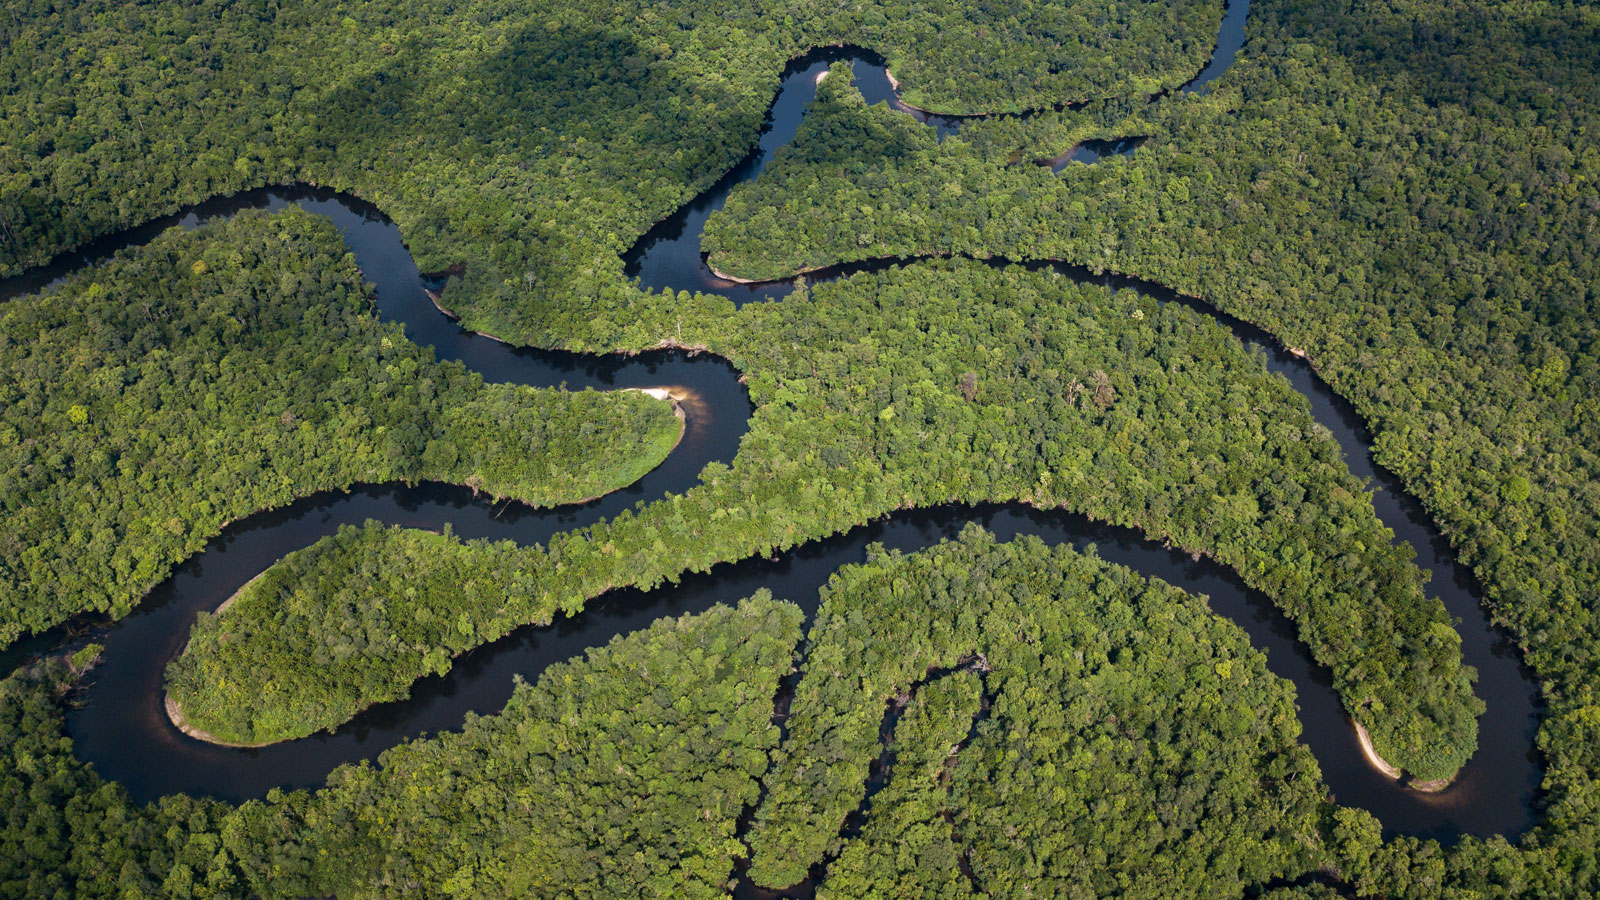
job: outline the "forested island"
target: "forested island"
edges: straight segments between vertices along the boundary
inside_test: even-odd
[[[327,221],[290,211],[270,217],[245,215],[196,235],[170,234],[45,294],[7,300],[0,323],[0,425],[5,529],[0,634],[7,641],[89,609],[119,616],[228,521],[312,493],[367,482],[431,480],[467,484],[488,494],[542,506],[577,501],[632,483],[666,457],[681,431],[668,403],[636,393],[537,391],[484,383],[459,365],[443,364],[370,315],[360,276]]]
[[[1586,5],[1405,2],[1335,9],[1303,0],[922,4],[334,3],[18,3],[0,33],[0,469],[0,897],[1567,897],[1600,893],[1599,438],[1595,303],[1600,282],[1600,18]]]

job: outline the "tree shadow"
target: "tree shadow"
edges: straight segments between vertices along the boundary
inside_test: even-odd
[[[1504,7],[1496,10],[1460,6],[1432,8],[1425,18],[1412,15],[1401,16],[1367,4],[1354,4],[1340,11],[1324,10],[1288,18],[1290,28],[1320,41],[1333,37],[1331,46],[1362,77],[1387,86],[1405,85],[1430,106],[1454,104],[1470,107],[1485,100],[1517,109],[1541,109],[1591,98],[1600,92],[1600,71],[1592,64],[1600,52],[1600,28],[1578,16],[1563,16],[1548,10],[1520,17],[1507,16]]]
[[[529,167],[541,167],[534,154],[565,157],[560,172],[596,174],[626,186],[666,177],[680,182],[715,176],[743,154],[743,145],[753,138],[770,97],[756,90],[738,91],[740,84],[756,87],[756,72],[721,72],[729,77],[707,77],[696,59],[682,61],[663,38],[608,27],[528,25],[517,30],[493,53],[467,66],[457,82],[469,99],[454,109],[441,107],[432,128],[495,144],[496,149],[527,156]]]

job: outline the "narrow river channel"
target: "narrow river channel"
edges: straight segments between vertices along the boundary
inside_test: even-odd
[[[1053,544],[1097,545],[1101,557],[1210,598],[1211,609],[1244,627],[1275,673],[1295,683],[1306,742],[1338,802],[1371,810],[1389,831],[1450,841],[1464,834],[1517,836],[1532,824],[1541,771],[1532,744],[1538,721],[1535,686],[1506,634],[1489,626],[1475,581],[1415,500],[1371,460],[1370,436],[1361,418],[1318,377],[1311,365],[1260,330],[1156,284],[1045,261],[990,262],[1042,268],[1188,305],[1230,327],[1242,342],[1263,348],[1266,364],[1309,399],[1315,418],[1335,436],[1356,476],[1369,479],[1378,516],[1417,551],[1435,593],[1460,622],[1465,660],[1481,673],[1476,692],[1487,702],[1476,754],[1451,787],[1431,796],[1405,789],[1368,765],[1329,682],[1269,598],[1247,588],[1230,569],[1161,546],[1132,530],[1103,525],[1074,514],[1010,505],[909,510],[794,549],[777,559],[739,560],[654,591],[621,590],[594,599],[580,615],[543,628],[526,627],[458,658],[449,674],[417,681],[409,700],[372,707],[335,732],[255,749],[226,748],[189,739],[169,724],[162,707],[164,667],[185,642],[197,612],[211,609],[287,553],[366,519],[419,528],[452,527],[456,535],[535,543],[697,484],[706,463],[732,460],[753,410],[736,370],[719,358],[665,350],[634,356],[594,356],[518,348],[464,331],[435,307],[395,225],[365,201],[311,187],[258,190],[217,200],[99,241],[46,267],[0,283],[0,299],[39,290],[119,248],[141,244],[170,226],[192,227],[245,209],[299,206],[338,224],[375,294],[380,316],[403,323],[409,338],[482,374],[486,381],[580,388],[671,387],[688,397],[685,438],[666,462],[634,485],[585,505],[546,510],[485,502],[464,487],[379,485],[317,495],[237,521],[148,596],[132,615],[96,631],[107,650],[68,726],[79,755],[142,801],[173,792],[203,793],[234,801],[261,796],[273,787],[317,787],[337,765],[371,757],[409,738],[458,727],[466,712],[493,713],[511,696],[513,674],[532,680],[545,668],[665,616],[696,612],[766,588],[814,612],[818,590],[839,566],[864,560],[869,542],[911,552],[954,535],[974,521],[1005,539],[1031,533]],[[882,60],[865,51],[829,47],[795,61],[786,71],[758,149],[709,189],[642,237],[626,263],[644,287],[722,293],[739,303],[780,299],[790,284],[734,285],[711,274],[700,251],[700,231],[734,186],[759,175],[776,150],[791,139],[815,90],[816,77],[833,60],[850,59],[867,100],[895,100]],[[1200,90],[1224,70],[1242,43],[1248,3],[1236,2],[1227,11],[1214,60],[1185,90]],[[889,260],[814,273],[813,281],[916,260]],[[905,109],[944,133],[954,133],[961,122]],[[57,634],[33,640],[35,649],[62,641]],[[0,658],[14,665],[24,651],[12,650]]]

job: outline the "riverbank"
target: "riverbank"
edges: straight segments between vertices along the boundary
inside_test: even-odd
[[[1408,778],[1405,772],[1382,757],[1376,750],[1369,732],[1361,723],[1352,719],[1351,723],[1357,735],[1359,745],[1366,760],[1372,767],[1405,788],[1422,793],[1430,794],[1442,792],[1455,781],[1455,777],[1429,780],[1419,780]]]
[[[164,709],[170,723],[188,737],[214,745],[231,748],[255,748],[268,746],[276,741],[245,743],[226,741],[188,723],[177,702],[167,693],[164,697]]]
[[[439,332],[441,337],[452,341],[462,339],[470,342],[470,346],[459,348],[455,358],[470,359],[470,366],[481,371],[486,379],[509,380],[505,375],[516,366],[528,366],[536,356],[527,352],[513,353],[508,350],[502,351],[502,345],[492,345],[469,338],[452,325],[447,328],[423,326],[418,330],[426,334],[430,329]],[[569,372],[580,371],[586,374],[599,373],[593,377],[608,389],[613,389],[616,385],[610,381],[612,374],[625,364],[582,362],[575,363],[563,358],[562,366],[557,373],[563,377]],[[440,304],[440,298],[431,295],[428,300],[418,305],[421,310],[408,310],[423,319],[437,317],[433,315],[434,311],[449,313]],[[1336,712],[1323,721],[1329,726],[1323,730],[1334,733],[1348,746],[1348,732],[1342,727],[1343,723],[1338,721],[1340,714]],[[570,530],[581,525],[588,517],[568,517],[557,519],[555,525],[561,530]],[[641,386],[651,387],[661,384],[654,372],[648,370],[654,367],[652,363],[639,368],[649,374],[635,377],[647,377],[653,380],[644,382],[634,381]],[[414,521],[415,512],[401,505],[394,514],[398,520],[401,516],[406,521]],[[1339,782],[1329,779],[1341,795],[1365,796],[1357,790],[1350,790],[1341,786]],[[701,459],[678,461],[679,467],[685,470],[693,468],[697,471]],[[370,756],[373,751],[370,743],[365,747],[353,747],[352,751],[362,756]],[[728,416],[722,414],[724,406],[713,404],[713,408],[718,411],[718,418],[727,419],[735,418],[743,420],[744,416]],[[737,435],[729,435],[725,445],[731,450],[738,447]],[[539,538],[525,539],[520,533],[514,536],[519,543],[535,543]],[[418,327],[402,314],[401,319],[407,323],[408,331]],[[447,518],[458,515],[457,511],[447,510],[440,514]],[[396,315],[385,302],[383,310],[385,315]],[[1315,720],[1317,715],[1308,709],[1307,720]],[[630,497],[627,506],[631,507],[637,498]],[[1315,746],[1317,737],[1313,736],[1308,739]],[[1101,281],[1100,273],[1095,273],[1095,281]],[[1175,582],[1187,585],[1188,578]],[[828,541],[830,545],[836,542],[831,537]],[[545,637],[541,635],[541,644],[545,641]],[[515,512],[508,518],[516,518]],[[1286,651],[1278,656],[1288,655]],[[451,684],[460,684],[453,680]],[[420,708],[425,704],[416,704]],[[427,309],[431,304],[432,310]]]
[[[275,740],[255,742],[238,742],[222,739],[190,723],[176,700],[168,691],[163,696],[163,708],[170,723],[188,737],[213,745],[231,748],[259,748],[280,742]],[[251,578],[230,595],[212,611],[211,615],[222,615],[251,588],[273,570],[269,567]],[[188,641],[177,655],[181,656],[188,651]]]
[[[1352,724],[1356,732],[1359,745],[1369,764],[1387,777],[1396,781],[1400,781],[1404,774],[1401,769],[1385,760],[1375,749],[1369,731],[1359,722],[1352,720]]]
[[[163,708],[170,723],[182,733],[194,739],[219,746],[237,748],[251,748],[265,746],[271,742],[242,743],[224,740],[189,723],[175,699],[169,692],[163,694]],[[231,594],[211,613],[215,615],[220,615],[229,609],[245,592],[267,575],[270,569],[260,572]],[[188,641],[179,653],[180,656],[188,650]]]

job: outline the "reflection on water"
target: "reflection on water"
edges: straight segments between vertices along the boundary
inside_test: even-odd
[[[1052,543],[1095,544],[1102,557],[1208,597],[1212,609],[1244,626],[1274,672],[1296,684],[1306,742],[1339,802],[1371,810],[1393,831],[1450,840],[1464,833],[1517,835],[1529,826],[1541,771],[1531,749],[1538,718],[1533,685],[1506,636],[1489,626],[1474,582],[1416,502],[1370,460],[1370,439],[1360,418],[1319,379],[1308,363],[1257,329],[1154,284],[1043,262],[1028,265],[1198,308],[1262,349],[1265,362],[1309,399],[1316,420],[1332,431],[1355,475],[1370,480],[1379,517],[1416,549],[1437,593],[1461,624],[1465,661],[1479,669],[1478,693],[1488,701],[1478,752],[1452,787],[1434,796],[1403,790],[1367,765],[1326,676],[1295,640],[1293,628],[1266,598],[1246,588],[1232,571],[1080,516],[1013,505],[912,510],[801,546],[777,558],[729,563],[656,591],[618,590],[592,601],[581,615],[543,628],[527,627],[461,656],[449,674],[419,680],[409,700],[374,707],[333,733],[256,749],[225,748],[193,741],[173,729],[161,709],[163,667],[184,641],[197,612],[212,608],[280,557],[346,525],[368,521],[439,530],[447,523],[462,538],[491,537],[532,544],[694,485],[707,462],[731,462],[752,410],[736,371],[723,360],[673,351],[605,357],[517,348],[463,331],[438,312],[394,226],[368,203],[320,189],[252,190],[97,242],[50,266],[0,284],[0,298],[40,289],[120,247],[141,244],[172,224],[187,227],[246,208],[278,209],[293,204],[329,217],[341,228],[386,317],[403,323],[411,338],[483,374],[486,380],[573,389],[667,388],[687,416],[683,440],[668,460],[635,485],[585,505],[538,511],[516,503],[494,506],[462,487],[382,485],[318,495],[235,522],[149,596],[134,613],[97,636],[108,647],[80,708],[68,716],[78,753],[141,800],[180,790],[236,800],[260,796],[273,787],[315,787],[338,764],[371,757],[405,739],[459,726],[465,712],[495,712],[510,695],[513,674],[533,679],[544,667],[656,620],[736,600],[764,587],[812,611],[819,588],[839,565],[863,561],[869,542],[909,551],[953,535],[973,521],[1005,538],[1034,533]],[[717,291],[742,301],[783,297],[789,285],[728,286],[709,275],[699,251],[700,230],[733,185],[758,175],[775,150],[792,137],[820,72],[834,59],[855,59],[857,79],[869,101],[893,97],[883,67],[857,51],[829,49],[790,66],[757,153],[640,240],[628,263],[645,287]],[[1244,0],[1230,5],[1216,59],[1189,88],[1209,83],[1243,42]],[[823,278],[895,264],[880,260],[818,273]],[[65,638],[60,630],[30,642],[35,648]]]

